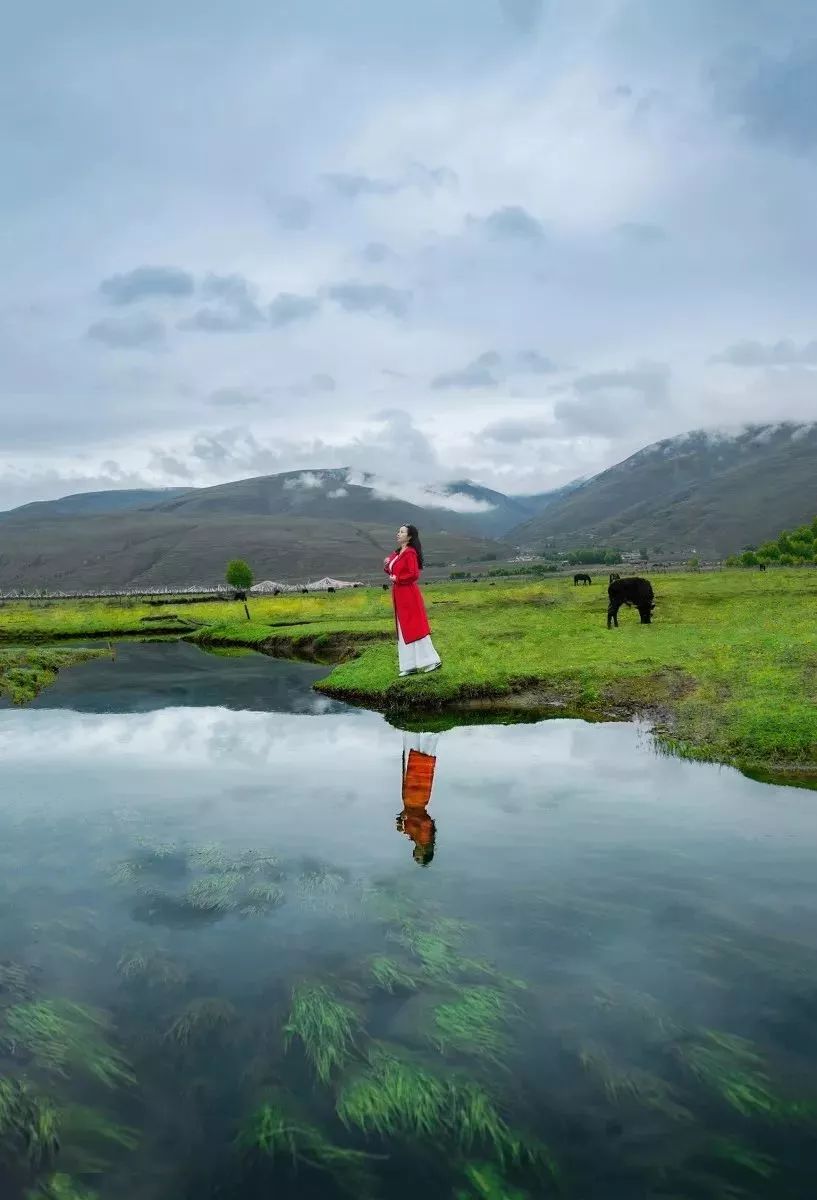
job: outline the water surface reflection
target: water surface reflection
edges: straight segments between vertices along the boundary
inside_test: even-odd
[[[810,793],[754,783],[735,772],[655,756],[638,727],[570,722],[459,728],[439,735],[404,734],[370,713],[254,710],[223,705],[166,705],[175,685],[166,678],[150,705],[98,712],[46,706],[0,714],[0,1096],[0,1195],[19,1200],[37,1183],[43,1196],[133,1200],[244,1200],[337,1196],[485,1200],[563,1195],[619,1200],[647,1197],[810,1197],[815,1168],[817,948],[816,818]],[[42,1133],[52,1118],[60,1128],[59,1151]]]

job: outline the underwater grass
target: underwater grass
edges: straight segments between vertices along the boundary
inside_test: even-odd
[[[329,1083],[333,1072],[342,1068],[354,1050],[355,1039],[361,1029],[359,1017],[353,1009],[341,1001],[325,985],[303,984],[293,990],[291,1007],[288,1020],[284,1027],[284,1044],[288,1048],[293,1039],[297,1038],[321,1082]]]
[[[370,1165],[378,1157],[365,1152],[337,1146],[330,1141],[312,1124],[292,1116],[277,1102],[265,1101],[259,1104],[243,1125],[236,1139],[239,1150],[246,1158],[257,1159],[260,1155],[274,1163],[283,1160],[284,1164],[294,1169],[303,1166],[330,1173],[337,1184],[355,1196],[369,1195],[372,1187]]]
[[[414,921],[404,921],[399,932],[391,935],[398,941],[419,961],[423,975],[430,981],[446,981],[468,969],[472,965],[457,952],[466,927],[463,923],[447,919],[436,919],[425,927]]]
[[[279,885],[271,883],[257,884],[250,888],[240,905],[240,911],[243,916],[259,916],[271,912],[285,902],[285,892]]]
[[[440,1135],[450,1103],[450,1089],[443,1079],[384,1050],[375,1048],[370,1051],[367,1069],[357,1074],[343,1086],[336,1105],[339,1118],[346,1126],[355,1126],[368,1135],[434,1138]]]
[[[660,1113],[672,1121],[691,1122],[694,1115],[677,1099],[674,1088],[664,1079],[637,1067],[621,1067],[613,1061],[603,1047],[586,1043],[579,1052],[579,1061],[583,1069],[598,1080],[608,1100],[617,1106],[630,1102]]]
[[[550,1156],[543,1146],[511,1130],[488,1092],[478,1082],[456,1075],[442,1076],[384,1046],[374,1046],[369,1051],[367,1067],[345,1081],[337,1098],[336,1111],[343,1124],[360,1129],[365,1135],[408,1140],[415,1138],[442,1144],[450,1142],[467,1152],[477,1146],[490,1149],[500,1161],[550,1165]]]
[[[69,1071],[87,1074],[109,1088],[134,1083],[134,1077],[125,1059],[108,1041],[109,1023],[104,1015],[92,1009],[64,1000],[40,1000],[18,1004],[6,1011],[0,1036],[13,1054],[22,1049],[29,1053],[40,1068],[66,1077]]]
[[[185,985],[189,978],[188,970],[168,955],[149,946],[137,946],[124,951],[117,962],[116,969],[119,976],[128,983],[144,983],[148,988],[161,987],[180,987]]]
[[[467,1190],[460,1189],[455,1194],[455,1200],[529,1200],[529,1194],[509,1184],[493,1163],[472,1163],[465,1166],[464,1173],[468,1185]]]
[[[707,1148],[709,1155],[743,1171],[763,1179],[769,1179],[777,1172],[778,1166],[775,1160],[769,1155],[760,1152],[734,1138],[716,1137],[711,1140]]]
[[[705,1030],[700,1040],[683,1040],[675,1046],[675,1054],[684,1067],[701,1083],[715,1092],[729,1105],[743,1116],[764,1115],[771,1117],[780,1115],[786,1104],[771,1091],[769,1078],[763,1069],[763,1060],[751,1042],[743,1038],[716,1030]]]
[[[8,1156],[25,1163],[33,1170],[38,1170],[49,1164],[57,1155],[60,1144],[57,1111],[51,1103],[34,1095],[28,1086],[20,1081],[0,1076],[0,1158]]]
[[[237,908],[239,903],[236,892],[244,880],[239,872],[226,871],[219,874],[207,875],[195,881],[187,890],[182,902],[191,908],[199,911],[224,913],[232,911]]]
[[[22,964],[12,961],[0,962],[0,1007],[21,1000],[30,998],[32,994],[30,970]]]
[[[431,1036],[441,1053],[455,1052],[483,1057],[499,1063],[508,1047],[507,1026],[517,1009],[503,992],[492,986],[476,986],[461,989],[456,999],[438,1006],[434,1011],[435,1033]]]
[[[97,1193],[86,1189],[77,1183],[67,1174],[58,1172],[43,1181],[34,1189],[28,1191],[26,1200],[97,1200]]]
[[[195,1043],[202,1043],[220,1035],[238,1020],[238,1011],[232,1003],[223,999],[206,997],[194,1000],[176,1017],[164,1035],[165,1041],[170,1042],[184,1049]]]
[[[111,1118],[103,1111],[78,1104],[69,1104],[58,1109],[58,1123],[61,1136],[60,1164],[68,1173],[80,1175],[100,1175],[110,1168],[112,1155],[122,1150],[130,1152],[138,1147],[141,1141],[139,1130],[120,1124]]]
[[[377,986],[388,993],[392,994],[400,990],[413,991],[418,987],[416,978],[396,960],[385,955],[379,955],[372,958],[370,964],[371,974]]]

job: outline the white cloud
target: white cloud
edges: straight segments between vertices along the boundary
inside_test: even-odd
[[[290,479],[286,480],[283,486],[285,490],[296,491],[301,490],[308,491],[321,489],[324,485],[323,480],[318,476],[310,472],[303,472]]]
[[[18,5],[7,34],[0,130],[6,149],[4,228],[8,248],[0,288],[0,504],[117,480],[208,483],[264,471],[346,465],[412,489],[463,474],[504,490],[537,490],[605,466],[652,440],[706,424],[810,418],[814,412],[812,197],[817,189],[813,112],[803,105],[817,12],[802,0],[783,7],[726,5],[716,21],[701,0],[650,5],[640,0],[509,0],[463,9],[422,0],[413,5],[327,5],[318,26],[301,7],[248,2],[252,20],[237,22],[215,5],[194,10],[200,37],[188,38],[192,7],[184,0],[155,22],[108,5],[77,11],[72,41]],[[631,371],[644,362],[666,364],[667,378],[636,386]],[[738,38],[754,48],[737,73],[722,58]],[[366,87],[349,88],[349,79],[365,68]],[[271,69],[264,45],[280,49]]]

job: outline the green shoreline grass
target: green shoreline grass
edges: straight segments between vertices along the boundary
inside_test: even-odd
[[[622,609],[619,630],[606,630],[606,575],[598,576],[591,587],[574,587],[570,579],[489,584],[437,584],[424,588],[436,644],[445,662],[441,672],[398,680],[390,597],[378,588],[323,595],[251,598],[249,623],[238,603],[153,608],[137,600],[16,602],[0,605],[0,693],[8,688],[2,667],[3,643],[35,645],[64,639],[176,633],[205,646],[249,646],[265,652],[339,663],[316,687],[325,694],[374,708],[407,722],[420,713],[435,713],[440,720],[552,712],[598,718],[640,715],[653,722],[660,745],[687,757],[733,764],[752,774],[788,774],[795,783],[817,778],[817,572],[796,569],[759,573],[742,570],[654,577],[657,605],[652,626],[642,627],[634,610]]]

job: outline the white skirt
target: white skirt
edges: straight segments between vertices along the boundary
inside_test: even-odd
[[[432,671],[441,665],[441,660],[433,645],[430,635],[408,644],[404,641],[398,623],[398,652],[399,672],[401,676],[412,673]]]

